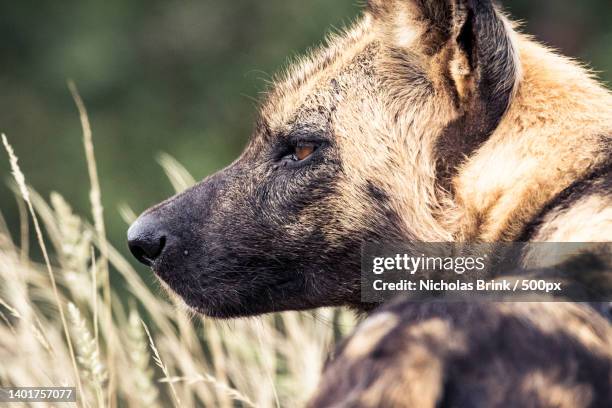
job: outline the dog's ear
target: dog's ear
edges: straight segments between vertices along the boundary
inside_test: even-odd
[[[405,53],[426,72],[431,82],[448,91],[459,113],[458,118],[452,121],[436,141],[436,172],[441,185],[448,189],[452,189],[451,179],[462,162],[485,141],[498,125],[509,105],[513,94],[518,87],[520,75],[520,64],[517,50],[512,40],[515,34],[510,25],[489,0],[369,0],[368,8],[382,34],[382,41],[395,52]]]
[[[491,117],[499,117],[506,109],[519,75],[519,66],[514,47],[511,40],[513,33],[509,25],[495,8],[490,0],[368,0],[368,10],[383,26],[388,41],[394,47],[415,53],[424,64],[435,71],[435,75],[441,74],[452,79],[453,87],[461,104],[476,104],[487,108],[482,112]],[[466,109],[474,110],[474,106],[465,106]]]

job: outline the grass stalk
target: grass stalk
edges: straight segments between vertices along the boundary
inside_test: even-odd
[[[41,250],[52,287],[54,298],[58,309],[70,355],[75,377],[80,395],[83,396],[83,389],[76,361],[73,344],[71,340],[65,315],[59,294],[54,274],[38,220],[30,199],[28,189],[25,182],[25,178],[19,167],[17,157],[7,139],[5,134],[2,134],[2,141],[9,157],[12,173],[30,213],[38,242]]]
[[[166,365],[163,362],[154,341],[146,324],[141,320],[144,329],[149,340],[150,346],[153,353],[153,357],[155,362],[165,375],[165,379],[167,380],[170,387],[174,403],[176,408],[181,408],[181,402],[179,398],[173,383],[170,379],[169,372]]]
[[[27,209],[24,200],[19,196],[17,196],[17,200],[19,216],[20,224],[20,254],[21,262],[27,265],[29,254],[29,225]]]
[[[100,351],[99,342],[98,312],[98,302],[97,295],[98,291],[97,286],[97,266],[94,247],[92,245],[91,250],[91,258],[92,266],[91,264],[92,286],[92,301],[93,317],[94,337],[96,345],[98,352]]]
[[[115,382],[114,357],[114,338],[112,318],[110,275],[108,260],[108,250],[103,212],[103,207],[101,201],[101,191],[94,151],[91,126],[85,105],[74,82],[68,80],[68,86],[78,110],[82,128],[84,147],[91,188],[90,193],[90,199],[95,230],[98,236],[99,247],[101,255],[99,260],[100,270],[103,281],[103,294],[106,311],[106,319],[105,323],[107,331],[107,356],[108,360],[107,364],[109,377],[108,396],[107,400],[110,407],[115,406],[114,394]]]

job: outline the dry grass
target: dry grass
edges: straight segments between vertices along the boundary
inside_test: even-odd
[[[179,302],[168,298],[158,289],[153,289],[105,237],[91,134],[84,107],[75,92],[85,130],[85,144],[93,187],[91,193],[93,224],[76,214],[59,194],[53,193],[49,203],[28,187],[7,141],[5,145],[11,156],[16,183],[14,190],[19,197],[21,220],[20,243],[14,243],[0,214],[0,362],[0,384],[4,386],[75,386],[82,388],[77,405],[87,407],[158,407],[175,405],[185,407],[203,406],[210,407],[301,407],[316,386],[323,363],[335,340],[351,329],[354,323],[349,312],[329,309],[312,312],[272,314],[256,318],[219,322],[189,313]],[[177,192],[193,184],[193,178],[172,157],[161,155],[159,161]],[[45,262],[41,264],[29,258],[28,230],[32,221]],[[120,211],[124,219],[129,220],[135,215],[127,206],[121,206]],[[112,277],[114,287],[107,286],[107,270]],[[154,282],[148,273],[145,279]]]

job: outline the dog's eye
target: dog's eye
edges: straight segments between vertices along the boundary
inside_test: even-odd
[[[295,155],[296,159],[301,161],[305,159],[313,153],[316,147],[312,144],[306,144],[304,145],[296,146],[295,151]]]
[[[318,146],[313,143],[300,143],[293,147],[290,154],[283,157],[283,160],[285,163],[290,162],[300,162],[305,160],[313,154],[316,150]]]

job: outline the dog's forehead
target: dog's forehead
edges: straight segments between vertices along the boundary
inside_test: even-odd
[[[323,81],[318,83],[314,83],[308,86],[309,90],[303,90],[299,94],[291,96],[287,95],[277,103],[274,103],[272,109],[268,106],[263,115],[270,129],[272,134],[288,135],[307,132],[319,132],[328,128],[332,111],[337,102],[334,97],[334,91],[327,81]]]
[[[272,134],[286,134],[296,128],[303,128],[308,127],[318,129],[324,128],[329,121],[329,117],[340,97],[340,89],[345,81],[341,73],[364,49],[373,39],[371,18],[367,14],[343,33],[330,36],[324,46],[292,64],[283,74],[276,79],[260,111],[261,120],[266,123]]]

